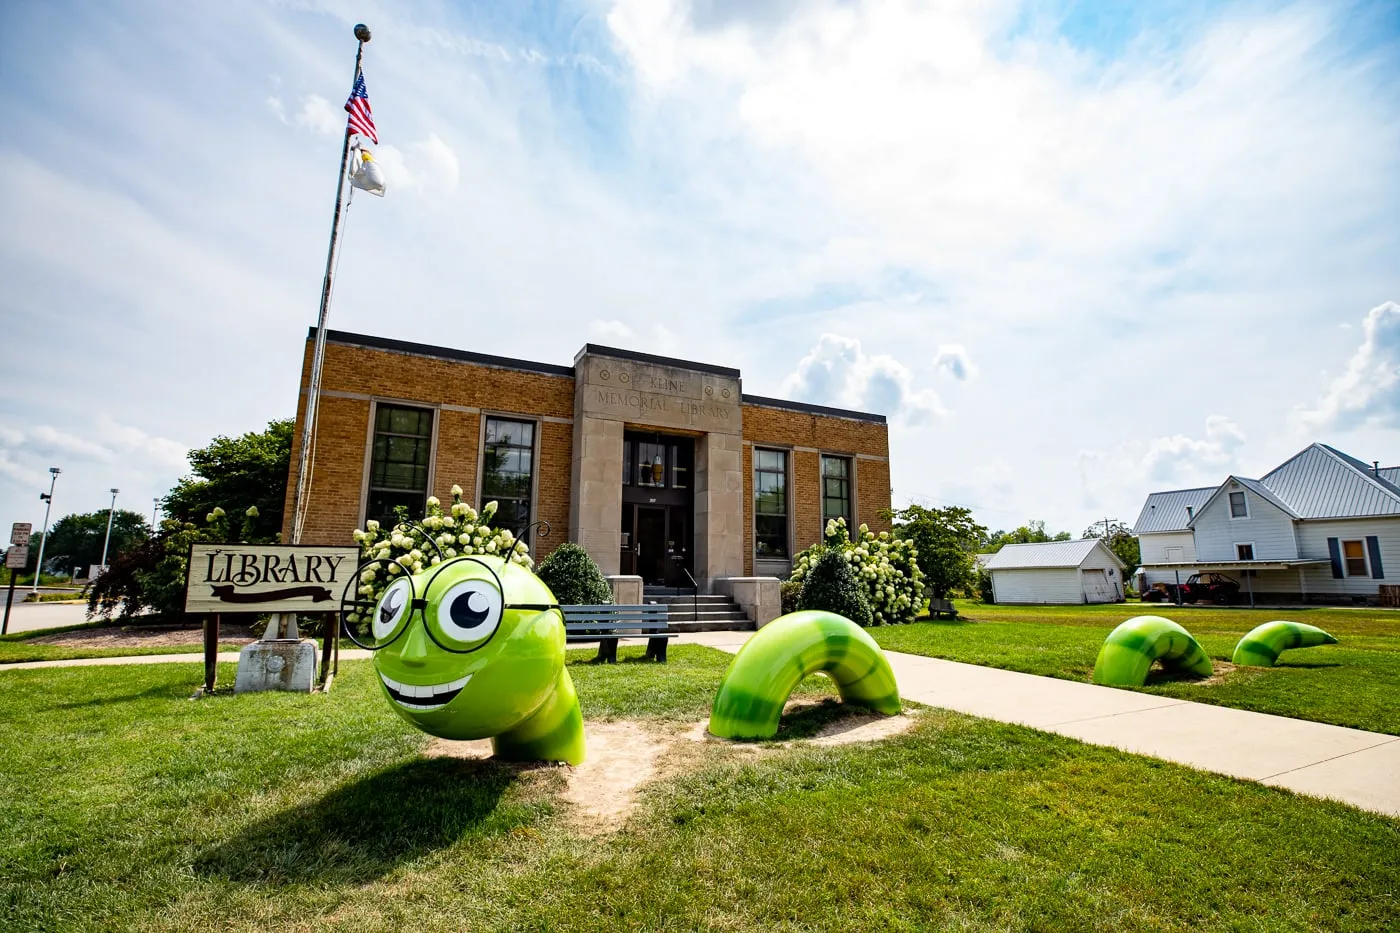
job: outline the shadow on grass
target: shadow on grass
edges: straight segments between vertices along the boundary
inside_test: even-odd
[[[321,798],[253,823],[235,836],[199,855],[193,867],[202,875],[250,884],[331,883],[363,883],[379,878],[400,863],[451,845],[495,815],[500,797],[518,777],[518,770],[496,762],[442,758],[419,758],[340,787]]]
[[[772,741],[785,741],[812,738],[833,724],[845,719],[850,719],[848,728],[853,729],[869,722],[870,711],[844,703],[834,698],[824,698],[818,702],[797,707],[784,713],[780,720],[778,730]],[[842,728],[834,731],[848,731]]]
[[[94,707],[103,707],[115,704],[155,698],[186,700],[193,688],[183,684],[175,685],[165,683],[153,686],[141,691],[127,694],[102,694],[85,700],[51,704],[45,708],[49,710],[75,710]]]

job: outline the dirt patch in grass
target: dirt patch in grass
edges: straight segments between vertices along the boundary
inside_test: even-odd
[[[834,746],[882,740],[912,729],[918,718],[917,712],[887,718],[856,707],[842,707],[811,737],[779,742],[735,742],[708,735],[708,720],[685,725],[625,720],[585,723],[587,755],[583,764],[573,767],[534,763],[512,765],[523,776],[549,781],[548,775],[563,776],[562,798],[569,806],[568,823],[584,835],[600,835],[619,830],[636,805],[639,792],[647,783],[691,772],[730,755],[759,757],[799,745]],[[424,751],[424,756],[486,759],[492,756],[491,740],[461,741],[434,739]],[[840,706],[829,701],[798,700],[787,703],[783,715],[800,714],[810,708]]]
[[[134,648],[190,646],[195,649],[203,644],[202,628],[176,628],[156,626],[115,626],[110,628],[88,629],[39,636],[26,640],[29,644],[61,646],[71,648]],[[255,637],[247,625],[224,622],[220,628],[220,644],[243,645],[254,641]]]

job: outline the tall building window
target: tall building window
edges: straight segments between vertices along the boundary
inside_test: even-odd
[[[403,507],[411,519],[423,518],[426,503],[433,420],[433,410],[381,404],[376,406],[375,429],[372,446],[369,490],[366,518],[376,520],[387,527],[397,522],[396,508]]]
[[[755,533],[755,555],[761,558],[785,558],[789,557],[788,530],[787,452],[754,448]]]
[[[823,524],[832,519],[844,519],[849,531],[853,526],[853,515],[851,505],[851,473],[850,460],[843,457],[821,456],[822,484]]]
[[[498,501],[498,509],[492,525],[519,533],[531,522],[531,496],[533,473],[535,423],[487,416],[482,473],[482,504],[491,500]]]

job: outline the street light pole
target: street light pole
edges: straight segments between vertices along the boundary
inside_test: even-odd
[[[109,516],[100,565],[105,569],[107,565],[107,555],[114,515],[115,504],[115,500],[119,490],[116,488],[111,488],[112,499],[109,509]]]
[[[153,533],[156,529],[160,501],[159,497],[153,497],[153,508],[151,526]]]
[[[37,594],[38,586],[42,571],[44,551],[47,541],[47,532],[52,502],[57,476],[61,473],[61,469],[56,467],[50,467],[49,471],[51,475],[51,487],[48,494],[41,493],[40,498],[47,503],[37,564],[34,578],[32,582],[32,593]]]

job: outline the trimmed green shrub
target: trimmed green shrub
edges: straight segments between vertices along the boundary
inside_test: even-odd
[[[803,583],[799,580],[788,579],[780,584],[780,597],[781,613],[785,615],[797,610]]]
[[[803,583],[797,606],[803,610],[824,610],[844,616],[862,627],[871,627],[875,622],[868,599],[852,565],[855,558],[852,553],[831,549],[823,553],[810,568]]]
[[[859,526],[854,540],[848,535],[844,519],[828,520],[823,541],[813,545],[797,555],[790,580],[803,581],[820,557],[829,550],[844,553],[863,588],[876,625],[911,623],[924,604],[923,576],[918,565],[918,552],[913,542],[896,539],[888,532],[872,533],[865,523]]]
[[[541,561],[536,573],[550,589],[560,605],[600,605],[613,603],[611,586],[589,554],[578,544],[566,541]]]

